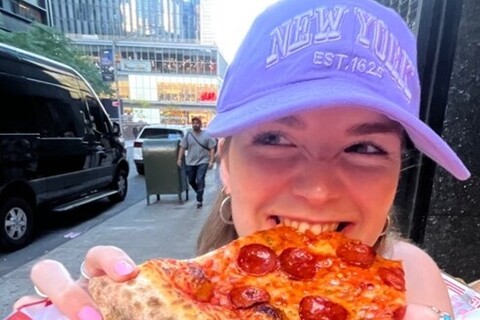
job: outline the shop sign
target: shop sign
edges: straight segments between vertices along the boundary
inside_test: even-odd
[[[204,91],[200,93],[200,96],[199,101],[203,102],[210,101],[215,101],[217,100],[217,96],[215,91]]]
[[[158,100],[167,102],[171,101],[180,102],[215,102],[217,99],[217,94],[215,85],[209,84],[176,83],[159,82],[157,86],[158,90]]]
[[[123,71],[144,72],[151,72],[152,68],[151,63],[150,61],[138,60],[121,60],[121,64],[120,64],[122,72]]]

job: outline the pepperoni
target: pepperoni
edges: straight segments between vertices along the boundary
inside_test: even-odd
[[[393,320],[403,320],[406,313],[406,308],[407,307],[403,306],[396,309],[393,314]]]
[[[281,320],[285,319],[282,311],[274,307],[269,304],[263,303],[265,304],[261,304],[254,307],[254,315],[259,314],[264,317],[260,318],[262,319]]]
[[[343,261],[351,265],[357,266],[363,268],[368,268],[372,265],[374,261],[376,256],[375,252],[373,248],[367,245],[363,244],[358,241],[347,241],[338,247],[336,251],[338,257]]]
[[[276,269],[277,265],[277,257],[274,251],[268,247],[264,245],[258,244],[250,244],[241,248],[239,254],[237,258],[237,264],[240,269],[249,274],[256,275],[263,275],[268,273]]]
[[[230,299],[233,305],[237,308],[248,308],[256,304],[268,302],[270,299],[268,292],[262,289],[252,286],[242,286],[233,288],[230,292]]]
[[[381,267],[378,269],[378,273],[383,282],[397,290],[401,291],[405,291],[405,286],[404,271],[400,268],[389,268]]]
[[[305,249],[301,248],[287,248],[280,254],[279,259],[281,269],[295,279],[311,279],[315,276],[316,272],[316,260],[314,256]]]
[[[346,320],[348,317],[348,311],[342,306],[325,298],[318,296],[306,296],[300,301],[299,310],[300,320]]]

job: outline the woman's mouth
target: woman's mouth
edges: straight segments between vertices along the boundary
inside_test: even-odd
[[[317,223],[313,222],[300,221],[274,215],[269,217],[274,221],[276,225],[282,225],[291,227],[296,229],[300,231],[300,232],[304,232],[308,230],[314,234],[318,235],[323,232],[331,231],[335,231],[340,232],[345,228],[348,223],[346,222]]]

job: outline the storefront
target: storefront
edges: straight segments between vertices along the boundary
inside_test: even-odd
[[[215,105],[184,105],[180,104],[174,105],[167,105],[153,104],[149,105],[143,104],[128,103],[124,108],[124,122],[155,124],[182,125],[190,125],[192,117],[197,117],[201,119],[203,124],[206,125],[211,121],[215,114]]]
[[[115,77],[110,77],[105,81],[111,81],[112,90],[118,91],[118,98],[122,100],[123,110],[122,123],[127,124],[151,124],[156,123],[182,125],[189,125],[193,117],[199,117],[206,126],[214,116],[218,92],[222,84],[227,65],[224,59],[215,46],[208,46],[197,44],[164,44],[136,41],[117,41],[112,51],[112,44],[104,40],[77,40],[76,43],[80,51],[92,58],[92,62],[100,68],[103,64],[108,64],[109,70],[115,67]],[[102,58],[107,62],[102,64]]]

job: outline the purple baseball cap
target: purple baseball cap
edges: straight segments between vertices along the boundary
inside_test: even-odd
[[[417,148],[460,180],[469,179],[470,173],[456,154],[435,132],[419,119],[420,89],[417,65],[416,39],[402,18],[394,11],[372,0],[281,0],[268,8],[256,18],[227,71],[217,105],[217,114],[208,127],[208,132],[214,137],[224,137],[236,134],[248,127],[281,118],[303,110],[346,106],[354,106],[378,112],[401,124]]]

